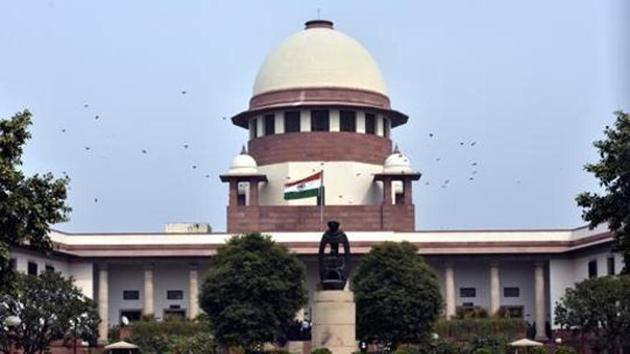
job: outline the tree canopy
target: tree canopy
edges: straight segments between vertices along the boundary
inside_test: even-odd
[[[217,342],[223,345],[240,346],[249,349],[266,342],[271,342],[283,336],[286,330],[292,323],[297,313],[307,301],[304,266],[296,256],[292,254],[283,246],[275,243],[270,237],[255,233],[232,237],[225,245],[220,248],[203,282],[200,295],[200,306],[208,316]]]
[[[44,352],[53,340],[80,338],[94,344],[97,338],[99,319],[95,303],[85,296],[81,292],[73,283],[72,278],[65,279],[61,274],[51,271],[47,271],[37,276],[16,273],[16,282],[15,293],[10,295],[3,295],[0,307],[0,323],[4,323],[6,318],[10,316],[16,316],[20,319],[21,323],[13,328],[6,326],[0,326],[0,351],[8,352],[11,345],[27,354]]]
[[[613,127],[606,126],[604,132],[606,139],[595,141],[594,145],[598,151],[600,158],[598,162],[585,165],[585,170],[593,174],[599,181],[604,190],[601,194],[586,192],[579,194],[576,199],[579,206],[583,207],[583,218],[590,223],[591,228],[606,221],[615,238],[617,248],[623,253],[625,266],[622,273],[630,274],[630,114],[619,111],[615,113],[616,119]]]
[[[351,284],[357,306],[358,334],[360,339],[385,343],[390,342],[395,346],[403,343],[416,344],[423,344],[430,340],[433,324],[441,312],[443,303],[436,275],[417,252],[417,247],[407,242],[398,243],[392,242],[385,242],[374,247],[367,255],[362,258],[353,275]]]
[[[565,329],[573,331],[585,338],[593,339],[601,350],[605,348],[614,352],[624,344],[630,344],[630,338],[626,338],[630,330],[630,276],[610,276],[588,279],[576,284],[574,288],[568,288],[564,296],[557,304],[555,311],[555,323]]]
[[[10,252],[13,247],[27,245],[32,248],[42,251],[50,250],[52,245],[48,235],[50,224],[66,221],[70,209],[65,202],[68,179],[56,179],[49,173],[27,177],[21,171],[23,149],[25,144],[31,137],[29,130],[31,123],[31,114],[27,109],[16,114],[10,119],[0,120],[0,293],[6,292],[13,283],[13,272],[9,266]]]

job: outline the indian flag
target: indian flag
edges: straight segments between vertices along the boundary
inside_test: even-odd
[[[285,184],[284,191],[284,199],[287,200],[314,197],[318,196],[321,188],[323,184],[323,173],[322,171],[300,180],[292,182]]]

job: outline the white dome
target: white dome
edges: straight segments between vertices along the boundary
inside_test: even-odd
[[[383,173],[413,173],[409,159],[403,154],[395,150],[392,154],[387,157],[384,163]]]
[[[270,91],[297,88],[328,87],[360,89],[387,95],[386,86],[378,66],[370,54],[359,42],[348,36],[331,28],[317,26],[305,29],[290,36],[269,54],[259,70],[253,89],[253,96]]]
[[[253,157],[245,153],[241,153],[235,157],[232,161],[228,174],[233,175],[242,175],[255,174],[258,172],[257,167],[257,163]]]

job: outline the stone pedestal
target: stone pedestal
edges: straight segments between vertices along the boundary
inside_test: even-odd
[[[356,343],[356,310],[352,292],[345,290],[319,290],[314,293],[312,316],[312,349],[321,348],[325,347],[331,350],[333,354],[350,354],[358,349]]]

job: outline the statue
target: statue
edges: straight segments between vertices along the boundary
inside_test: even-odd
[[[318,257],[319,261],[320,279],[323,290],[343,290],[345,286],[349,273],[350,263],[350,246],[346,235],[343,231],[339,229],[340,224],[336,221],[328,221],[328,230],[324,233],[320,242]],[[341,243],[343,246],[343,256],[339,252],[339,247]],[[329,244],[330,250],[326,254],[326,249]]]

